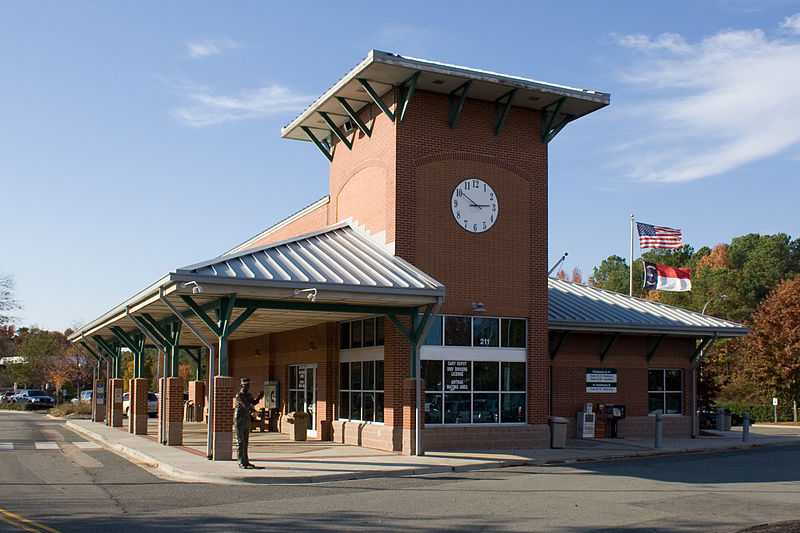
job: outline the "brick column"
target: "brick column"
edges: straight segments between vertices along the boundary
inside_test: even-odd
[[[213,382],[214,390],[213,417],[213,460],[232,460],[233,428],[233,401],[236,391],[236,380],[228,376],[215,376]]]
[[[416,440],[415,436],[416,418],[416,407],[415,396],[417,379],[411,378],[407,378],[403,380],[403,415],[402,426],[403,430],[402,437],[402,448],[401,453],[404,455],[412,455],[415,450]],[[420,395],[424,399],[424,383],[420,378]],[[420,408],[424,410],[424,403],[421,403]],[[420,444],[424,452],[424,445]],[[421,413],[421,417],[424,417],[424,413]]]
[[[205,381],[190,381],[188,384],[188,388],[189,396],[188,400],[194,403],[195,409],[195,415],[194,422],[200,422],[204,421],[203,413],[205,406]]]
[[[184,390],[184,380],[179,377],[166,378],[165,405],[165,413],[160,414],[164,419],[166,445],[171,446],[182,445],[183,420],[184,410],[183,392]]]
[[[137,435],[147,435],[148,414],[147,412],[148,380],[144,378],[136,378],[130,380],[129,431]]]
[[[114,427],[123,427],[123,418],[122,401],[124,382],[121,378],[110,379],[108,385],[108,394],[107,399],[111,407],[111,421],[110,425]]]
[[[93,385],[93,390],[91,402],[92,408],[92,420],[95,422],[104,422],[106,410],[105,407],[105,399],[102,398],[103,403],[101,404],[97,402],[101,401],[100,394],[101,391],[105,396],[105,380],[101,378],[102,379],[95,379]]]

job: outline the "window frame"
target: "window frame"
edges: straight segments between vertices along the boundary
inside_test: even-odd
[[[648,416],[654,416],[659,413],[651,412],[649,404],[651,395],[661,395],[661,414],[664,416],[685,416],[685,390],[684,369],[680,368],[647,368],[648,373],[647,380],[648,385],[647,396],[647,402]],[[667,390],[667,371],[678,371],[680,378],[680,390]],[[680,394],[680,412],[676,413],[667,413],[667,396]],[[660,372],[661,376],[661,390],[650,390],[650,372]]]

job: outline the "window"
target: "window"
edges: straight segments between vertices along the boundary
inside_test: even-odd
[[[510,318],[457,316],[446,315],[433,317],[429,332],[424,342],[426,346],[459,346],[493,348],[526,348],[527,333],[526,320]]]
[[[519,362],[437,360],[422,360],[421,365],[422,377],[425,381],[425,424],[453,424],[524,423],[526,419],[526,363]]]
[[[681,369],[650,369],[648,372],[648,410],[650,414],[655,414],[659,413],[668,414],[682,414],[682,387],[683,382]]]
[[[375,317],[367,319],[340,323],[340,349],[345,350],[350,349],[367,348],[384,345],[384,321],[383,317]]]
[[[340,391],[339,404],[339,418],[344,419],[383,422],[384,418],[383,408],[384,402],[384,363],[381,359],[376,361],[353,361],[340,363],[339,384]]]

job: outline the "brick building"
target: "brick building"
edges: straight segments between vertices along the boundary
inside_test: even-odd
[[[374,51],[282,131],[282,137],[313,142],[330,161],[330,194],[215,259],[172,272],[123,304],[82,328],[71,337],[102,360],[117,361],[123,346],[140,355],[149,343],[170,356],[163,386],[173,405],[184,384],[174,375],[179,350],[205,344],[211,353],[212,371],[209,455],[220,460],[231,456],[230,402],[236,378],[278,383],[276,406],[283,416],[298,409],[310,413],[312,437],[412,454],[431,449],[548,447],[550,416],[568,417],[573,427],[588,404],[624,405],[627,417],[618,424],[620,436],[649,434],[655,412],[665,413],[666,434],[687,435],[692,431],[692,369],[703,352],[715,338],[747,334],[740,324],[547,277],[547,144],[565,125],[610,103],[604,94]],[[162,441],[174,445],[179,439],[179,416],[164,410],[172,431],[164,430]],[[204,386],[191,384],[195,402],[204,402]]]

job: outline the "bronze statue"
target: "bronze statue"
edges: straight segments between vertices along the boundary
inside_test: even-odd
[[[251,413],[255,413],[255,406],[263,396],[263,391],[259,393],[255,400],[249,392],[249,379],[244,377],[241,381],[241,388],[239,392],[236,396],[235,415],[235,427],[238,441],[237,456],[240,468],[252,469],[257,467],[249,462],[248,453]]]

